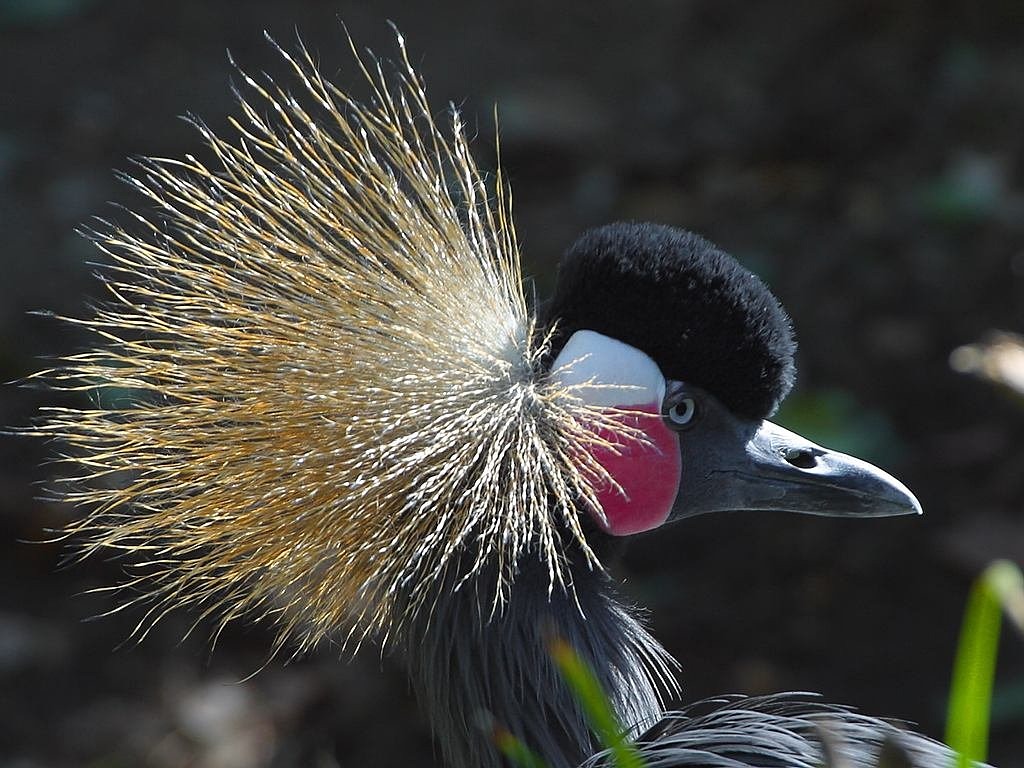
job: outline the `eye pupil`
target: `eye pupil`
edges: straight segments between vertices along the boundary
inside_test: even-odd
[[[687,424],[694,418],[696,408],[693,398],[684,398],[669,408],[668,417],[676,425],[682,426]]]

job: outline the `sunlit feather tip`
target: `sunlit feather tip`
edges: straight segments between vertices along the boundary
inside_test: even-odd
[[[524,298],[509,197],[501,177],[486,179],[474,162],[457,111],[444,131],[435,121],[399,36],[400,61],[392,74],[352,49],[372,96],[362,104],[322,77],[305,47],[283,55],[299,85],[298,95],[246,75],[232,142],[195,123],[217,161],[150,159],[128,181],[155,208],[126,227],[104,224],[92,236],[109,259],[103,275],[112,300],[88,319],[72,321],[94,332],[98,345],[44,374],[56,387],[90,392],[94,407],[50,410],[40,433],[63,441],[70,470],[63,497],[89,511],[67,531],[90,552],[126,552],[133,567],[130,584],[152,602],[138,632],[172,608],[197,604],[224,623],[238,616],[274,616],[280,643],[306,649],[343,626],[346,640],[392,636],[428,604],[441,577],[465,580],[484,572],[498,574],[488,589],[493,610],[500,611],[515,578],[517,562],[529,552],[546,563],[552,587],[565,588],[568,546],[597,564],[583,537],[578,514],[581,503],[597,508],[594,483],[611,481],[588,456],[589,422],[611,418],[588,410],[571,390],[557,388],[542,372],[546,346]]]

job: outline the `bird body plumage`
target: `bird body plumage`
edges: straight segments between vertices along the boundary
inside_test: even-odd
[[[537,563],[523,562],[509,600],[500,615],[489,617],[480,608],[488,603],[469,590],[447,592],[432,621],[413,624],[405,635],[404,654],[415,690],[437,736],[446,765],[486,768],[502,765],[492,739],[497,728],[510,732],[543,757],[550,768],[573,768],[599,749],[580,705],[564,683],[548,648],[555,637],[565,642],[590,664],[621,720],[636,734],[655,723],[667,701],[680,693],[676,681],[677,663],[646,629],[633,610],[618,597],[607,574],[589,567],[581,557],[567,564],[575,590],[553,590],[545,600],[536,597],[546,593],[546,575]]]
[[[615,410],[589,405],[578,384],[561,384],[547,369],[570,334],[593,323],[571,310],[588,275],[578,253],[618,245],[635,224],[591,233],[569,254],[551,315],[538,322],[525,299],[507,188],[477,170],[456,111],[448,134],[436,124],[400,37],[401,62],[394,77],[355,55],[373,95],[369,104],[360,103],[323,78],[304,49],[288,60],[305,96],[242,75],[254,102],[243,100],[234,144],[195,121],[219,167],[195,159],[143,161],[131,184],[156,207],[156,215],[133,217],[137,233],[103,223],[92,235],[110,260],[106,280],[112,303],[78,323],[98,335],[97,347],[42,375],[57,387],[100,393],[96,407],[50,411],[36,433],[63,441],[72,471],[64,497],[89,511],[67,531],[89,552],[125,553],[136,570],[130,582],[153,600],[139,631],[170,609],[195,604],[226,622],[241,616],[270,616],[279,627],[278,648],[308,649],[329,637],[357,643],[370,637],[405,655],[417,691],[452,768],[499,766],[487,728],[501,724],[538,751],[553,768],[603,764],[587,722],[544,651],[552,634],[565,638],[593,668],[651,766],[809,768],[820,760],[818,728],[834,728],[852,767],[860,768],[895,726],[839,708],[794,698],[735,699],[662,717],[663,699],[676,694],[675,662],[617,595],[594,547],[603,540],[598,489],[616,482],[594,457],[594,445],[613,452],[645,435]],[[690,307],[669,319],[676,342],[648,352],[669,378],[690,378],[746,418],[761,419],[772,411],[792,383],[792,340],[787,316],[759,281],[699,237],[654,227],[658,248],[688,252],[684,290],[665,299]],[[757,327],[745,346],[692,325],[703,311],[739,317],[731,333]],[[921,736],[904,737],[923,766],[945,766],[946,750]],[[714,356],[717,368],[707,377],[661,358]],[[725,371],[743,355],[749,385],[726,391]],[[671,260],[655,264],[642,281],[646,291],[671,278]],[[613,255],[605,270],[621,277],[629,270]],[[652,304],[633,302],[655,324]],[[708,263],[717,283],[702,285]]]

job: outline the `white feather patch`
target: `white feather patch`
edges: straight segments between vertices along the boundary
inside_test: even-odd
[[[574,387],[578,395],[586,402],[595,406],[618,407],[653,405],[660,409],[665,393],[665,379],[656,363],[645,353],[630,345],[591,330],[580,330],[573,334],[557,357],[552,368],[552,375],[559,384]]]

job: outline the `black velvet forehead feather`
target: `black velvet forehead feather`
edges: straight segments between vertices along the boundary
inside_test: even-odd
[[[708,390],[736,415],[757,420],[771,415],[789,391],[795,378],[795,347],[790,320],[776,298],[758,277],[699,235],[675,227],[645,223],[615,223],[585,232],[566,252],[560,264],[555,294],[547,309],[547,322],[558,322],[556,346],[560,347],[576,330],[589,329],[617,339],[644,351],[658,364],[666,378],[684,381]]]

